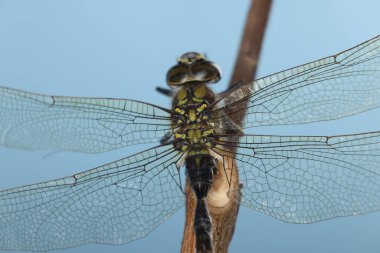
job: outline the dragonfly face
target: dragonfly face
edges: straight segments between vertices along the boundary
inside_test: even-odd
[[[218,176],[237,174],[243,188],[234,190],[227,181],[226,191],[231,201],[239,201],[243,205],[267,214],[279,220],[292,223],[309,223],[337,217],[366,213],[380,210],[380,132],[335,136],[295,136],[247,135],[240,132],[246,128],[270,125],[300,124],[337,119],[380,107],[380,37],[378,36],[341,53],[290,69],[250,82],[218,95],[214,94],[206,85],[220,80],[220,69],[198,53],[186,53],[167,73],[168,84],[175,89],[172,108],[167,109],[144,102],[121,99],[48,96],[4,87],[0,87],[0,145],[31,150],[60,150],[96,153],[136,144],[156,142],[157,146],[75,175],[36,184],[0,191],[0,248],[39,251],[65,248],[88,243],[122,244],[141,237],[149,233],[171,214],[184,205],[183,184],[179,171],[184,164],[187,178],[197,196],[197,213],[194,229],[205,238],[201,245],[209,245],[211,227],[207,206],[222,204],[217,197],[210,201]],[[241,120],[241,128],[231,121],[233,117]],[[237,168],[226,166],[232,161],[236,161]],[[236,191],[241,191],[241,198],[234,198]],[[222,170],[215,168],[222,163]]]

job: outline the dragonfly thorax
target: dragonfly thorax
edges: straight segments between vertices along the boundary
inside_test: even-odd
[[[173,112],[172,123],[174,138],[174,145],[177,150],[184,151],[188,151],[192,153],[204,152],[213,146],[214,134],[213,125],[209,122],[211,110],[210,106],[214,101],[214,93],[207,88],[206,84],[193,85],[183,86],[177,93],[173,101]]]

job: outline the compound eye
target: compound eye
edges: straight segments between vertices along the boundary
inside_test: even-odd
[[[206,61],[202,62],[196,63],[191,66],[191,70],[193,78],[197,81],[216,82],[220,80],[221,76],[220,71],[218,66],[210,62]]]
[[[177,65],[173,67],[169,69],[169,70],[167,73],[167,81],[168,85],[173,86],[177,86],[189,81],[189,69],[187,65]]]

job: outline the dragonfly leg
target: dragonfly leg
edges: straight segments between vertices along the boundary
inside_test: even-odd
[[[157,86],[159,87],[156,87],[156,91],[157,91],[162,94],[166,96],[171,97],[175,94],[174,93],[172,89],[169,89],[161,87]]]
[[[170,141],[172,137],[172,133],[171,132],[167,132],[160,140],[160,144],[162,145],[166,144]]]

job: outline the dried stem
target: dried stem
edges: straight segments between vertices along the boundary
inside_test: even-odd
[[[265,30],[271,6],[271,0],[253,0],[248,14],[238,55],[229,87],[232,87],[241,81],[248,82],[254,80]],[[213,236],[215,253],[226,253],[234,232],[236,220],[239,208],[239,196],[235,196],[232,201],[222,208],[214,207],[209,203],[209,208],[213,223]],[[181,250],[181,253],[195,253],[195,237],[193,227],[196,200],[190,185],[186,182],[186,220]],[[227,170],[228,171],[233,171],[231,180],[231,188],[239,195],[239,181],[236,164],[234,160],[227,163],[218,162],[218,167],[219,171]],[[245,105],[241,110],[241,113],[244,114]],[[216,178],[215,180],[223,180],[220,178]],[[217,177],[221,177],[222,172]]]
[[[252,0],[250,11],[249,11],[239,51],[235,65],[232,77],[230,81],[230,88],[240,81],[249,82],[255,79],[256,70],[259,59],[262,43],[271,6],[271,0]]]

